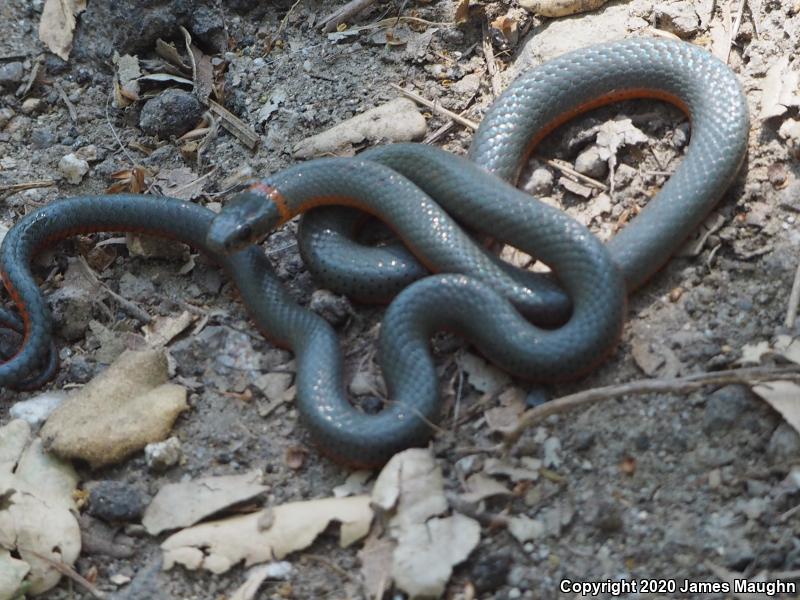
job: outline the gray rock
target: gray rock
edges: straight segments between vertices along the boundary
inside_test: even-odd
[[[601,531],[607,533],[614,533],[622,530],[624,526],[620,505],[616,501],[608,500],[601,500],[594,508],[594,515],[591,521],[594,526]]]
[[[483,556],[476,561],[470,568],[470,578],[477,592],[481,594],[491,593],[506,584],[511,566],[512,562],[510,554],[502,552],[493,552],[487,556]]]
[[[40,149],[47,148],[54,144],[55,140],[55,136],[52,130],[48,128],[35,128],[31,134],[31,142],[34,147]]]
[[[608,164],[600,155],[599,150],[595,147],[590,147],[579,154],[575,162],[575,169],[579,172],[590,177],[601,178],[605,176],[608,170]]]
[[[672,33],[683,39],[692,37],[697,33],[700,26],[700,19],[692,3],[680,1],[669,4],[663,4],[655,10],[656,26]]]
[[[14,116],[15,112],[10,108],[0,108],[0,130],[4,128]]]
[[[791,426],[782,421],[775,430],[772,435],[767,446],[767,455],[775,462],[779,462],[793,460],[797,459],[800,454],[800,436]]]
[[[179,439],[173,436],[163,441],[147,444],[144,449],[146,464],[151,471],[158,472],[162,472],[177,464],[182,459],[182,447]]]
[[[220,12],[209,7],[201,5],[196,8],[191,17],[189,28],[195,37],[200,41],[220,52],[224,52],[227,48],[227,37],[223,20]]]
[[[0,86],[18,84],[24,79],[24,67],[22,62],[15,61],[3,64],[0,64]]]
[[[126,483],[111,480],[99,481],[91,487],[88,514],[108,522],[131,522],[139,520],[144,510],[144,501],[138,489]]]
[[[554,177],[551,171],[544,167],[540,167],[533,170],[529,179],[524,186],[524,190],[529,193],[540,196],[548,195],[553,190]]]
[[[9,410],[9,413],[12,418],[17,418],[25,420],[31,425],[35,427],[39,426],[47,419],[54,409],[62,403],[68,395],[64,392],[58,391],[47,391],[25,400],[16,402]]]
[[[179,136],[190,130],[200,119],[204,111],[203,106],[193,93],[175,89],[169,89],[146,102],[141,111],[139,122],[140,127],[145,133],[164,139],[174,136]]]
[[[323,317],[327,321],[335,326],[342,324],[353,314],[353,310],[349,301],[346,297],[337,295],[328,290],[321,289],[313,292],[309,305],[309,309]]]
[[[709,433],[728,430],[735,426],[743,413],[756,402],[751,391],[747,387],[740,385],[729,385],[716,390],[710,395],[706,404],[703,422],[703,430]]]
[[[168,600],[174,596],[167,591],[169,586],[166,583],[167,576],[162,571],[162,559],[158,558],[139,571],[131,582],[123,589],[115,593],[110,596],[111,600]]]

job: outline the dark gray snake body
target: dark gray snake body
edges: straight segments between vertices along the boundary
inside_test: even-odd
[[[405,447],[426,443],[440,417],[438,382],[427,340],[440,329],[456,331],[471,340],[488,358],[513,374],[530,380],[551,381],[576,377],[597,365],[616,344],[623,324],[626,292],[638,287],[666,261],[717,202],[738,171],[747,148],[748,110],[734,73],[702,49],[688,44],[658,39],[637,39],[590,47],[558,58],[522,75],[492,106],[477,132],[467,160],[422,145],[400,144],[372,149],[352,159],[322,159],[296,165],[263,180],[232,200],[211,224],[206,241],[186,240],[201,246],[233,272],[243,298],[260,329],[274,341],[296,352],[298,407],[316,442],[328,455],[352,465],[376,465]],[[592,107],[634,96],[666,99],[685,109],[692,121],[692,137],[686,156],[657,197],[606,246],[564,214],[521,193],[511,185],[534,144],[557,125]],[[332,213],[314,215],[302,228],[301,248],[315,275],[328,287],[364,298],[386,298],[424,272],[417,260],[437,273],[405,287],[389,306],[381,328],[380,357],[390,402],[378,415],[367,415],[354,408],[346,398],[341,352],[335,333],[321,318],[291,302],[251,244],[297,214],[324,205],[349,205],[379,217],[392,227],[408,248],[366,248],[341,235],[345,220]],[[462,230],[459,223],[518,247],[552,267],[555,279],[522,272],[501,264]],[[5,267],[30,256],[9,254],[5,240],[0,258]],[[197,217],[197,228],[208,227],[208,217]],[[11,283],[16,292],[26,285],[24,278]]]

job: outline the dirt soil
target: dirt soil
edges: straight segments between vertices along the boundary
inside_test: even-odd
[[[540,19],[506,3],[489,2],[463,26],[453,25],[456,1],[380,3],[357,18],[359,25],[400,14],[430,21],[398,26],[391,44],[380,28],[333,40],[319,30],[318,21],[340,3],[332,0],[206,5],[189,1],[90,3],[80,21],[69,61],[48,55],[27,97],[41,100],[35,107],[14,94],[22,81],[0,88],[0,109],[10,109],[0,124],[0,186],[53,178],[57,185],[5,194],[0,219],[5,228],[39,206],[60,197],[104,192],[113,174],[140,165],[147,170],[146,184],[185,168],[195,178],[208,174],[196,202],[225,202],[234,184],[293,164],[292,148],[301,140],[398,96],[389,83],[403,85],[477,122],[494,97],[483,48],[482,24],[510,11],[523,34],[518,41],[497,40],[494,50],[503,86],[520,70],[561,52],[612,37],[650,34],[657,27],[709,48],[719,43],[718,26],[736,20],[736,2],[613,2],[598,11],[561,19]],[[481,544],[454,572],[446,596],[454,598],[560,598],[559,582],[634,578],[718,581],[717,567],[745,576],[800,571],[800,485],[786,483],[800,456],[800,437],[765,403],[745,388],[728,387],[691,393],[619,398],[554,417],[528,431],[514,448],[514,459],[530,456],[543,460],[543,473],[534,483],[507,483],[513,495],[486,500],[470,509],[477,515],[526,515],[545,524],[538,539],[523,543],[485,518]],[[262,373],[293,370],[290,353],[276,349],[255,332],[226,278],[200,256],[186,269],[188,255],[137,257],[110,234],[63,242],[38,260],[34,268],[51,300],[62,365],[51,389],[69,389],[101,372],[120,351],[141,339],[141,324],[109,293],[82,300],[57,291],[71,284],[67,268],[83,253],[108,288],[153,316],[189,311],[209,319],[202,330],[171,342],[177,381],[190,387],[189,406],[173,428],[184,449],[181,463],[162,474],[148,469],[142,454],[99,472],[78,465],[84,489],[106,479],[125,483],[147,502],[167,481],[264,469],[268,505],[327,496],[349,473],[317,453],[290,402],[267,412],[268,401],[253,381]],[[787,1],[749,1],[727,59],[748,93],[753,125],[747,162],[694,248],[673,260],[631,300],[622,342],[609,360],[583,381],[541,389],[513,381],[527,402],[640,378],[684,375],[736,366],[744,345],[800,332],[784,325],[795,268],[800,260],[800,168],[791,142],[777,133],[787,115],[763,122],[758,116],[768,67],[800,50],[798,7]],[[657,102],[641,101],[597,110],[559,129],[542,145],[523,183],[530,190],[565,209],[605,238],[648,200],[674,169],[687,143],[689,126],[681,112]],[[174,139],[159,140],[140,129],[141,100],[122,110],[112,105],[113,50],[153,60],[156,37],[180,41],[179,23],[192,27],[203,50],[226,64],[224,105],[258,133],[261,144],[252,152],[223,129],[203,148],[201,164]],[[482,394],[462,367],[470,346],[455,338],[436,338],[446,415],[432,448],[443,469],[448,492],[458,495],[467,476],[482,469],[498,439],[486,424],[485,410],[498,406],[500,393]],[[220,575],[176,569],[159,571],[160,542],[135,522],[115,525],[133,538],[134,552],[126,558],[84,552],[75,569],[118,598],[222,599],[243,582],[243,566]],[[265,582],[258,598],[364,598],[356,548],[339,549],[334,535],[325,535],[310,548],[288,557],[295,569],[289,581]],[[620,148],[614,173],[595,161],[591,177],[614,188],[591,200],[544,160],[558,158],[572,165],[593,142],[599,126],[626,117],[648,140]],[[350,372],[380,390],[375,348],[381,309],[353,304],[337,324]],[[5,0],[0,7],[0,56],[22,55],[26,77],[43,48],[36,35],[43,2]],[[298,253],[291,224],[264,244],[281,277],[304,305],[316,288]],[[64,179],[58,166],[63,156],[92,144],[98,153],[78,185]],[[472,134],[456,124],[434,142],[458,155],[466,153]],[[65,579],[44,598],[90,598],[85,590]],[[204,35],[196,15],[203,9],[221,17],[225,31]],[[35,394],[3,391],[0,424],[8,423],[11,404]],[[426,110],[429,133],[449,120]],[[299,447],[308,450],[300,467],[286,456]],[[121,574],[134,579],[117,590],[108,578]]]

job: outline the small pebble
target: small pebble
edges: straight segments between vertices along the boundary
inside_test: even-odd
[[[800,436],[791,426],[784,422],[781,422],[772,434],[767,446],[767,455],[775,462],[780,462],[792,460],[796,460],[800,454]]]
[[[15,61],[0,65],[0,86],[7,84],[13,84],[20,83],[24,77],[24,67],[22,62]]]
[[[590,177],[597,178],[602,178],[608,173],[608,164],[601,156],[599,150],[595,147],[590,147],[579,154],[575,162],[575,170]]]
[[[9,413],[12,418],[22,419],[29,423],[31,426],[36,427],[42,424],[49,417],[53,410],[61,404],[67,396],[67,393],[56,391],[48,391],[25,400],[17,402],[9,409]]]
[[[309,309],[318,314],[331,324],[335,326],[343,324],[353,312],[352,306],[346,297],[337,295],[328,290],[320,289],[313,292],[309,305]]]
[[[736,425],[744,411],[755,402],[752,394],[747,387],[740,385],[727,385],[713,392],[709,397],[705,407],[705,413],[703,419],[703,430],[708,433],[729,430]]]
[[[140,114],[139,125],[146,134],[156,136],[163,139],[184,134],[195,126],[201,119],[203,112],[203,106],[193,93],[176,89],[170,89],[149,100],[143,106]]]
[[[15,115],[15,112],[10,108],[6,107],[4,108],[0,108],[0,130],[4,128]]]
[[[481,556],[471,567],[469,571],[471,580],[477,592],[483,594],[491,593],[506,584],[511,566],[512,562],[510,555],[504,552],[494,552],[486,556]]]
[[[524,186],[524,190],[529,193],[536,196],[545,196],[551,193],[553,188],[554,177],[551,171],[544,167],[540,167],[533,170],[529,179]]]
[[[39,110],[42,105],[42,100],[37,98],[28,98],[22,103],[21,110],[24,114],[29,115]]]
[[[65,155],[59,162],[58,168],[67,181],[72,184],[79,184],[89,170],[89,163],[85,160],[79,158],[73,153]]]
[[[126,483],[110,480],[98,482],[91,487],[88,512],[90,515],[109,522],[125,522],[138,521],[144,510],[144,501],[138,489]]]
[[[180,440],[173,436],[163,441],[154,443],[147,444],[144,449],[145,459],[148,469],[154,472],[162,472],[179,463],[183,455]]]

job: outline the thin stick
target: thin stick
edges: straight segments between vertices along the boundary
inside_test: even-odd
[[[331,13],[323,19],[320,26],[324,32],[329,33],[337,29],[338,25],[365,9],[371,6],[376,0],[352,0],[348,3]]]
[[[71,120],[75,123],[77,123],[78,119],[76,110],[74,105],[70,100],[62,86],[58,82],[54,82],[54,86],[58,93],[60,97],[66,106]]]
[[[526,429],[552,415],[566,412],[578,408],[587,407],[602,401],[629,395],[664,393],[687,393],[708,385],[749,384],[765,381],[780,380],[800,380],[800,368],[796,367],[783,368],[765,367],[756,367],[697,374],[685,377],[668,379],[647,379],[587,390],[558,398],[529,410],[522,414],[516,427],[505,435],[504,445],[507,449],[512,447]]]
[[[500,95],[502,91],[502,85],[499,77],[499,73],[489,32],[490,31],[485,22],[483,25],[482,48],[485,59],[486,67],[490,80],[493,96],[496,97]]]
[[[109,127],[115,139],[132,166],[134,166],[137,164],[130,154],[118,135],[111,121],[109,113],[109,106],[110,96],[108,96],[106,101],[105,110],[105,116]]]
[[[539,158],[539,160],[543,160],[548,165],[567,175],[595,188],[605,191],[609,189],[607,185],[597,180],[583,174],[575,170],[568,164],[563,161],[552,159],[543,159]]]
[[[793,328],[797,318],[798,310],[800,306],[800,264],[799,262],[795,273],[793,285],[791,289],[788,305],[788,309],[785,322],[785,326],[788,328]]]
[[[442,107],[435,103],[415,93],[405,89],[398,85],[390,83],[390,86],[416,102],[440,114],[449,118],[459,124],[473,130],[478,130],[478,124]]]
[[[69,578],[83,588],[96,599],[102,600],[107,596],[97,589],[98,588],[81,575],[71,566],[61,560],[55,560],[30,548],[24,549],[17,547],[22,550],[49,564],[54,569]]]
[[[121,308],[132,317],[145,324],[152,322],[152,317],[135,303],[125,298],[112,290],[106,283],[101,280],[90,266],[84,257],[79,257],[80,264],[87,276],[113,298],[117,301]]]
[[[56,185],[56,180],[37,180],[12,184],[0,185],[0,193],[4,193],[8,192],[15,193],[26,190],[54,186]]]

